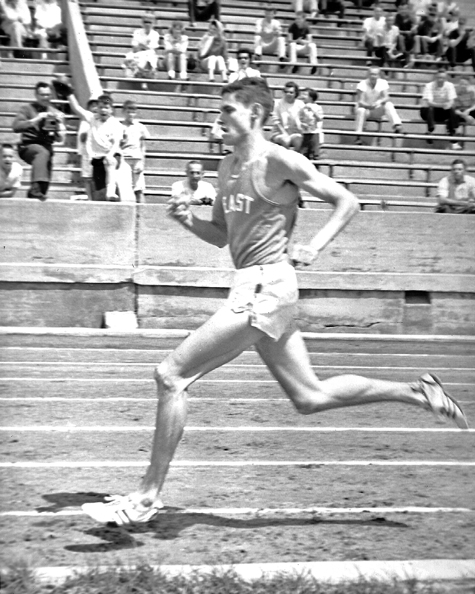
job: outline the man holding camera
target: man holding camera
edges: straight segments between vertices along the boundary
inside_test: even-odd
[[[63,121],[63,114],[51,105],[52,90],[50,84],[43,82],[38,82],[35,87],[35,102],[22,106],[13,123],[13,131],[21,134],[21,139],[18,148],[18,153],[21,159],[32,166],[31,173],[31,185],[27,194],[28,198],[35,198],[42,201],[46,200],[52,171],[53,143],[64,140],[66,130]]]

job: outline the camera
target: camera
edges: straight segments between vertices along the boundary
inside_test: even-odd
[[[55,115],[51,114],[52,115],[47,115],[43,122],[43,124],[42,129],[46,132],[52,133],[57,132],[58,128],[58,123],[57,119]]]

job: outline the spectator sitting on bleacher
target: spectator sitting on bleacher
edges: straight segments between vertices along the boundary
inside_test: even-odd
[[[283,97],[274,103],[274,108],[271,118],[272,127],[271,138],[272,142],[293,150],[299,151],[301,147],[303,138],[300,118],[300,114],[305,105],[303,101],[298,99],[299,91],[298,85],[294,81],[290,81],[285,84],[283,91]]]
[[[179,75],[181,80],[188,80],[187,69],[188,45],[188,36],[184,34],[185,25],[180,21],[173,21],[168,32],[165,35],[164,40],[167,69],[169,79],[175,79],[176,75],[176,65],[178,62]]]
[[[434,2],[427,8],[427,14],[421,16],[416,32],[414,44],[414,55],[422,55],[425,60],[435,59],[440,60],[443,53],[443,33],[441,20],[437,13],[437,7]]]
[[[88,142],[88,135],[90,128],[89,122],[83,119],[80,122],[77,134],[77,151],[80,159],[81,177],[88,200],[93,200],[94,196],[93,174],[91,160],[88,154],[87,148]],[[98,105],[98,101],[95,99],[90,99],[87,103],[86,109],[95,114],[97,113]]]
[[[441,17],[445,17],[451,11],[459,15],[460,10],[458,5],[455,1],[451,0],[437,0],[437,7],[438,13]]]
[[[263,54],[268,55],[275,55],[276,51],[280,61],[284,62],[286,58],[286,49],[285,38],[283,35],[282,25],[280,21],[275,18],[275,9],[271,4],[267,4],[264,9],[264,18],[259,18],[256,22],[254,46],[254,60],[260,61]]]
[[[203,180],[204,172],[203,164],[197,160],[188,161],[186,168],[187,179],[181,181],[177,181],[172,184],[171,191],[171,195],[172,199],[179,199],[183,205],[212,205],[216,197],[216,190],[212,184]]]
[[[120,165],[122,156],[120,146],[124,133],[124,126],[113,114],[113,103],[111,97],[106,94],[99,96],[97,114],[81,107],[72,90],[68,96],[69,103],[73,111],[90,125],[87,138],[87,153],[91,161],[96,199],[114,202],[121,200],[116,192],[117,188],[117,170]]]
[[[221,22],[216,20],[212,20],[209,25],[208,30],[204,35],[200,41],[198,51],[198,57],[200,61],[201,68],[208,72],[208,81],[213,82],[216,69],[221,74],[221,78],[223,83],[227,82],[227,70],[228,54],[227,41],[224,32],[224,28]]]
[[[10,40],[10,46],[19,48],[23,46],[26,39],[32,36],[32,22],[31,13],[26,0],[0,0],[0,18],[2,28]]]
[[[131,43],[132,47],[132,51],[128,52],[125,57],[125,61],[123,65],[127,77],[145,77],[152,76],[157,70],[159,57],[157,51],[159,47],[159,33],[154,29],[155,19],[154,15],[145,14],[142,18],[142,28],[134,30]]]
[[[191,27],[195,27],[195,21],[205,22],[212,18],[216,20],[220,21],[220,0],[188,0],[188,9]]]
[[[446,52],[446,56],[451,67],[454,68],[457,63],[463,63],[470,59],[471,61],[472,68],[475,73],[475,51],[473,35],[473,29],[466,26],[467,20],[465,17],[460,17],[458,23],[458,27],[448,35],[448,46]]]
[[[293,0],[292,5],[295,13],[303,13],[307,14],[311,18],[315,18],[318,13],[318,0]]]
[[[322,15],[326,16],[330,13],[338,13],[338,19],[344,19],[345,15],[345,5],[344,0],[320,0],[319,5],[319,10]]]
[[[461,77],[456,87],[456,97],[454,105],[457,118],[457,126],[464,124],[475,125],[475,87],[469,84],[469,80],[465,77]]]
[[[450,10],[445,15],[440,17],[441,21],[443,34],[445,39],[447,39],[452,31],[457,30],[459,26],[459,15],[458,11]]]
[[[0,147],[0,198],[13,198],[17,190],[20,188],[23,169],[21,165],[14,160],[15,149],[11,144],[5,143]]]
[[[322,107],[316,102],[318,98],[318,92],[311,88],[306,88],[301,91],[299,95],[304,104],[299,113],[299,118],[301,126],[302,136],[302,143],[300,148],[300,152],[310,159],[317,159],[320,155],[320,148],[324,141],[323,125],[324,113]]]
[[[447,176],[441,179],[438,185],[437,194],[438,204],[434,212],[441,213],[464,214],[466,213],[475,214],[475,178],[466,174],[466,162],[461,159],[455,159],[451,165],[451,173]]]
[[[395,16],[389,13],[385,19],[385,26],[383,30],[383,35],[382,52],[380,65],[384,66],[385,64],[394,65],[393,63],[404,57],[403,53],[398,50],[400,33],[399,29],[395,23]]]
[[[237,69],[229,75],[229,83],[232,83],[236,81],[241,80],[244,78],[261,77],[260,71],[252,67],[252,52],[247,48],[239,48],[237,51]]]
[[[34,9],[34,35],[39,39],[39,47],[43,48],[63,46],[66,45],[66,29],[62,22],[62,15],[60,6],[56,0],[35,0]],[[42,57],[46,57],[45,53]]]
[[[369,69],[367,78],[359,82],[357,86],[357,94],[355,110],[356,121],[357,144],[363,144],[359,135],[363,130],[365,122],[368,118],[379,120],[385,115],[388,119],[395,133],[402,133],[402,122],[393,104],[389,99],[389,83],[384,79],[380,78],[380,69],[374,67]]]
[[[413,63],[413,58],[411,54],[414,46],[414,39],[417,29],[417,20],[408,3],[404,3],[399,5],[397,13],[395,17],[395,25],[399,28],[398,46],[398,50],[403,53],[406,66],[411,66]]]
[[[317,72],[317,46],[312,40],[311,30],[306,20],[304,12],[298,12],[293,23],[288,27],[289,56],[290,62],[293,64],[292,73],[298,72],[297,57],[307,56],[310,64],[312,65],[311,70],[312,75]]]
[[[428,134],[432,134],[435,128],[435,123],[444,123],[446,124],[449,135],[454,136],[457,125],[457,117],[454,106],[456,95],[455,85],[447,80],[447,74],[444,69],[439,69],[435,76],[434,80],[425,85],[422,100],[422,106],[420,110],[420,114],[422,119],[427,122],[428,130]],[[459,148],[458,143],[454,143],[451,147],[455,149]],[[427,142],[432,145],[432,139],[428,138]]]
[[[35,87],[35,102],[21,107],[13,123],[13,131],[22,134],[18,150],[19,156],[22,160],[31,165],[31,185],[27,194],[28,198],[34,198],[44,201],[46,199],[52,172],[53,144],[64,140],[66,130],[63,121],[63,114],[51,105],[52,90],[50,85],[45,82],[38,82]]]
[[[363,44],[366,50],[366,54],[368,59],[367,65],[371,65],[372,63],[371,59],[374,53],[381,61],[383,59],[384,49],[383,43],[385,32],[385,27],[386,21],[383,15],[383,10],[380,5],[376,5],[373,10],[373,16],[364,19],[362,27],[363,27]]]
[[[126,100],[123,105],[124,118],[122,122],[124,129],[123,137],[121,143],[122,155],[125,162],[130,168],[132,175],[132,185],[136,200],[139,203],[143,202],[145,189],[145,178],[144,174],[145,164],[146,148],[145,141],[151,136],[145,125],[136,119],[137,111],[137,105],[135,101],[131,100]]]

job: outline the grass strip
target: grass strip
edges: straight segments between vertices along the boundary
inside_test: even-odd
[[[319,583],[314,577],[303,574],[280,574],[269,576],[250,582],[246,581],[233,571],[219,571],[209,574],[193,574],[185,576],[170,576],[145,564],[132,569],[118,566],[104,571],[99,571],[92,568],[87,572],[67,579],[61,585],[39,582],[36,578],[33,569],[25,566],[10,567],[0,574],[0,593],[5,594],[449,594],[475,594],[474,585],[466,583],[448,584],[419,583],[414,580],[390,583],[363,579],[353,582],[332,585]]]

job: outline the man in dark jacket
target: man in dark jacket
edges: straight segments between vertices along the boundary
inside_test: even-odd
[[[52,172],[53,142],[64,141],[65,131],[62,113],[51,105],[52,90],[50,84],[43,82],[38,82],[35,87],[35,101],[31,103],[21,107],[13,123],[13,131],[21,134],[21,139],[18,148],[18,153],[21,159],[32,166],[31,173],[31,185],[27,195],[31,198],[36,198],[42,201],[46,199]]]

